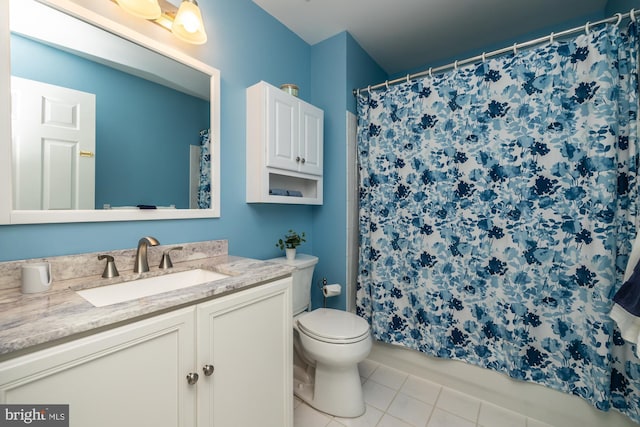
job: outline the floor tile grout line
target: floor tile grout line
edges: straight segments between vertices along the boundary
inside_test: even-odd
[[[403,423],[410,424],[405,421],[388,413],[388,411],[392,404],[401,392],[402,389],[412,375],[403,371],[395,370],[406,375],[403,382],[397,389],[388,386],[372,379],[374,373],[382,366],[387,366],[379,363],[366,380],[367,381],[371,381],[379,385],[386,387],[395,391],[394,395],[385,409],[375,408],[382,411],[382,415],[375,427],[380,426],[385,415],[388,415],[403,422]],[[436,399],[432,405],[419,399],[417,399],[407,394],[407,396],[425,404],[429,404],[432,408],[424,426],[422,427],[427,427],[435,411],[437,402],[440,397],[444,387],[440,385]]]
[[[485,403],[485,401],[483,400],[479,400],[480,404],[478,406],[475,422],[476,426],[478,427],[480,422],[480,413],[482,409],[483,403]]]
[[[387,409],[376,408],[377,409],[382,411],[382,415],[374,427],[378,427],[382,421],[384,417],[384,416],[388,414],[388,410],[398,394],[400,389],[394,389],[388,386],[371,379],[371,376],[372,378],[374,372],[383,365],[379,364],[376,368],[371,374],[367,380],[367,382],[370,381],[374,382],[374,383],[379,385],[391,389],[395,392],[393,397],[389,402],[386,408]],[[373,405],[369,405],[371,406],[375,408]],[[389,416],[393,416],[389,414]],[[397,417],[393,417],[396,418],[397,420]],[[365,404],[366,406],[366,401]]]
[[[408,424],[407,422],[393,415],[388,413],[388,411],[392,404],[398,396],[400,393],[400,391],[406,382],[408,380],[409,376],[408,374],[402,371],[397,371],[399,372],[403,372],[401,373],[406,374],[406,376],[404,380],[400,386],[396,389],[395,388],[395,393],[393,397],[390,401],[386,409],[377,424],[378,427],[382,421],[385,415],[389,415],[389,416],[402,422]]]
[[[441,384],[436,398],[432,406],[432,409],[430,414],[425,425],[425,427],[427,427],[429,424],[434,414],[437,407],[437,404],[441,396],[442,392],[444,388]]]

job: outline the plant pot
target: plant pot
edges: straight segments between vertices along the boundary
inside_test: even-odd
[[[296,255],[296,248],[287,248],[285,249],[286,255],[286,259],[289,260],[294,260]]]

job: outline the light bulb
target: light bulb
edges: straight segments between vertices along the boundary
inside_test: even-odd
[[[187,32],[190,33],[194,33],[199,29],[200,25],[200,23],[198,19],[194,14],[189,11],[187,11],[184,15],[182,21],[182,25]]]
[[[196,0],[183,0],[179,8],[172,26],[172,31],[176,37],[186,42],[196,44],[204,44],[207,40],[207,36],[204,27],[200,10],[197,4]]]

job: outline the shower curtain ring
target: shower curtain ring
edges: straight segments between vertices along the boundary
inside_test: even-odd
[[[389,90],[389,82],[387,79],[385,82],[386,89]]]
[[[481,58],[483,63],[486,61],[486,52],[482,52]]]
[[[458,60],[455,60],[454,63],[454,69],[457,70],[458,68]]]
[[[554,32],[551,32],[551,33],[549,37],[549,43],[552,44],[553,44],[554,40]],[[588,23],[587,24],[588,26]]]
[[[622,20],[622,15],[621,13],[617,13],[614,15],[618,18],[615,25],[618,27]]]
[[[431,77],[433,77],[432,72],[432,67],[430,67],[429,70],[429,77],[433,78]]]
[[[358,88],[356,92],[357,97],[361,96],[360,95],[360,88]]]
[[[515,44],[514,42],[513,48],[513,52],[515,56],[517,53],[517,44],[518,46],[517,42]]]
[[[409,83],[410,81],[410,74],[407,74],[406,78],[406,82]]]
[[[590,29],[590,23],[588,20],[585,25],[585,30],[584,28],[585,34],[587,34],[588,36]]]
[[[367,89],[368,93],[371,94],[371,85],[369,85]]]
[[[635,14],[635,10],[633,7],[630,12],[630,17],[633,22],[636,22]]]

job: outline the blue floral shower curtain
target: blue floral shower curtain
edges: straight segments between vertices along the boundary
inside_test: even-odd
[[[610,25],[572,39],[485,61],[476,65],[359,96],[360,229],[361,241],[357,301],[358,313],[370,321],[375,339],[412,348],[434,356],[462,360],[583,397],[601,410],[615,408],[640,423],[640,365],[608,316],[613,294],[619,288],[638,220],[637,33],[634,23],[626,31]]]
[[[198,209],[209,209],[211,206],[211,178],[210,174],[211,168],[210,143],[210,129],[200,131],[200,143],[201,147],[200,162],[200,174],[198,192]]]

